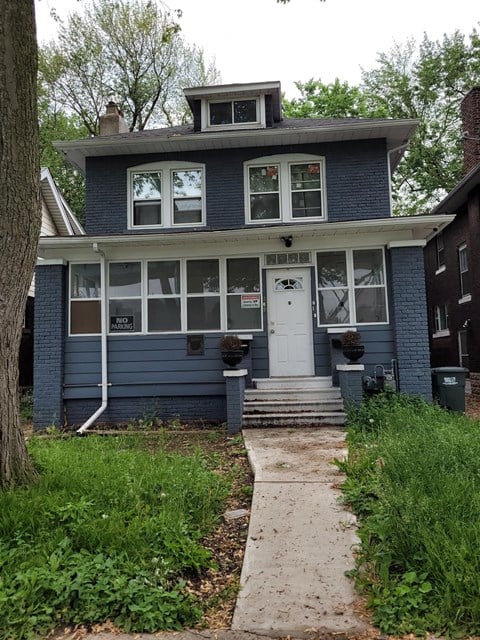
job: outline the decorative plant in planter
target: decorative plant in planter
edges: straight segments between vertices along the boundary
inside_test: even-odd
[[[238,336],[230,334],[227,334],[221,338],[220,342],[221,354],[223,362],[232,368],[239,364],[243,358],[244,354],[242,347],[242,343]]]
[[[341,335],[341,346],[343,355],[349,360],[349,364],[353,364],[364,355],[364,346],[361,342],[361,335],[358,331],[348,330]]]

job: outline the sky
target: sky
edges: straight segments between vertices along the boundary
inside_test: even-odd
[[[318,79],[325,83],[333,82],[336,78],[357,85],[360,81],[362,68],[368,70],[375,67],[378,52],[388,52],[395,44],[404,42],[411,37],[419,41],[426,32],[430,39],[439,39],[457,29],[468,35],[476,27],[479,31],[480,15],[480,0],[360,0],[292,0],[286,6],[274,0],[168,0],[168,7],[182,10],[180,22],[184,39],[187,43],[201,47],[207,60],[214,60],[223,83],[279,81],[287,98],[296,97],[295,81],[305,82],[311,78]],[[83,0],[35,0],[37,19],[37,33],[40,43],[55,37],[55,23],[48,15],[52,7],[63,19],[70,11],[81,11]]]

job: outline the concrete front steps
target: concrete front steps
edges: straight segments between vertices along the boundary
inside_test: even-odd
[[[289,377],[261,379],[253,379],[254,388],[245,390],[245,397],[243,411],[243,427],[265,427],[280,426],[291,427],[300,426],[345,425],[344,405],[339,388],[332,386],[331,377],[315,377]]]

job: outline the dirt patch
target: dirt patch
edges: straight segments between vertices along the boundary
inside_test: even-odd
[[[465,398],[465,411],[466,415],[474,419],[480,420],[480,397],[471,395],[472,394],[467,394]]]

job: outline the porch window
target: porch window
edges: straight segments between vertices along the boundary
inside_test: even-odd
[[[109,264],[109,284],[108,288],[109,302],[109,333],[138,333],[142,331],[142,291],[141,262],[114,262]]]
[[[386,285],[383,249],[367,249],[365,250],[346,250],[319,252],[317,256],[318,310],[318,320],[320,325],[375,324],[387,323]]]
[[[181,331],[181,278],[180,261],[152,261],[147,263],[148,311],[148,332],[174,332]]]
[[[219,261],[215,258],[205,260],[187,260],[187,330],[197,331],[220,330],[221,326],[220,299],[220,280]]]
[[[246,219],[247,223],[274,222],[297,222],[311,220],[321,220],[325,218],[326,203],[325,190],[325,163],[322,157],[304,154],[287,154],[264,157],[245,163]]]
[[[470,274],[468,264],[467,250],[467,246],[468,245],[464,244],[459,247],[458,252],[459,273],[460,281],[460,287],[461,297],[464,298],[470,295],[471,291],[470,280]]]
[[[250,330],[261,329],[261,310],[262,312],[259,262],[259,258],[232,258],[227,260],[227,330]]]
[[[74,335],[89,334],[99,334],[101,330],[101,276],[99,263],[89,263],[85,264],[70,264],[70,333]]]

